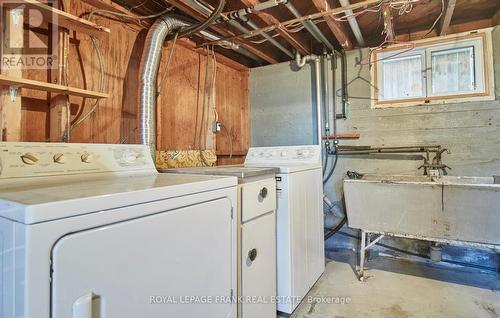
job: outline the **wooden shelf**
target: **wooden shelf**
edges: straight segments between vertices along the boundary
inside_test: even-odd
[[[326,136],[328,135],[323,135],[322,138],[325,139],[358,139],[360,138],[360,134],[358,133],[353,133],[351,134],[341,134],[333,135],[333,134]]]
[[[56,93],[74,96],[78,96],[88,98],[94,98],[98,99],[103,98],[108,98],[109,94],[91,91],[78,88],[70,87],[56,84],[48,83],[32,80],[12,77],[4,75],[0,75],[0,85],[13,86],[17,86],[25,88],[38,90]]]
[[[78,17],[58,9],[54,8],[35,0],[24,0],[16,2],[17,6],[22,2],[26,7],[28,9],[35,9],[41,12],[45,19],[50,22],[58,26],[84,33],[97,37],[110,33],[110,29],[105,27],[99,26],[94,23],[84,19]]]

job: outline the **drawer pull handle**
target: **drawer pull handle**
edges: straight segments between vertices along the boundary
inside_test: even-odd
[[[256,259],[258,252],[257,254],[257,249],[254,248],[252,249],[248,252],[248,257],[252,262]]]
[[[259,194],[261,198],[262,197],[263,199],[267,197],[268,193],[268,189],[265,187],[264,187],[260,190]]]

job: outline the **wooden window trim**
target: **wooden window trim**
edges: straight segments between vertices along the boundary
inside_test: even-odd
[[[413,42],[416,48],[449,43],[480,38],[482,39],[483,53],[483,71],[484,92],[465,94],[447,95],[385,101],[379,101],[377,88],[378,78],[378,63],[374,63],[371,72],[372,83],[375,87],[371,88],[372,103],[371,108],[378,108],[420,106],[426,106],[447,103],[457,103],[473,101],[480,101],[495,100],[493,61],[492,32],[493,28],[489,28],[458,34],[421,40]],[[379,54],[399,50],[403,50],[408,47],[404,45],[393,45],[372,53],[372,60],[376,62]]]

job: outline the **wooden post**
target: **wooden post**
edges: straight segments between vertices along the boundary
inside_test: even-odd
[[[206,129],[205,138],[205,149],[216,149],[215,135],[212,129],[212,125],[216,118],[214,113],[215,105],[215,83],[213,80],[214,72],[216,72],[216,66],[212,55],[209,52],[205,58],[208,60],[207,68],[205,75],[210,78],[204,80],[206,84],[204,87],[205,104],[203,105],[209,113],[205,115],[207,119],[205,129]]]
[[[393,18],[390,6],[388,4],[384,4],[386,5],[383,5],[383,13],[384,27],[387,37],[388,41],[394,41],[395,39],[395,33],[394,29]]]
[[[68,142],[70,137],[69,126],[70,117],[69,104],[69,96],[60,94],[50,94],[50,133],[49,140],[53,142],[58,142],[62,141],[63,134],[66,132],[66,139]],[[57,69],[54,68],[49,70],[51,83],[62,85],[68,85],[67,81],[68,67],[67,58],[69,46],[69,31],[65,28],[61,28],[58,33],[57,46]],[[69,7],[69,3],[63,1],[63,10],[68,11]],[[52,25],[52,27],[59,27],[56,25]]]
[[[24,43],[24,31],[23,29],[24,17],[22,9],[14,8],[4,8],[4,14],[2,22],[3,29],[1,33],[2,37],[3,52],[1,58],[1,66],[0,73],[8,76],[22,78],[22,68],[4,62],[4,57],[10,56],[19,58],[21,56]],[[21,91],[20,87],[8,86],[0,86],[0,128],[2,141],[21,141]]]

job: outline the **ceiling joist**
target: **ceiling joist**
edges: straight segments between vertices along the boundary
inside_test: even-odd
[[[263,32],[268,32],[294,24],[300,22],[319,19],[328,16],[343,13],[348,10],[354,10],[358,9],[363,8],[377,4],[381,2],[381,0],[366,0],[364,1],[349,5],[348,7],[337,8],[331,9],[317,13],[306,15],[302,17],[282,22],[278,24],[271,25],[263,28],[257,29],[245,34],[240,34],[228,37],[220,40],[207,42],[201,45],[208,45],[215,44],[219,43],[223,41],[233,41],[244,38],[249,38],[257,35]]]
[[[447,3],[445,12],[439,33],[439,35],[443,36],[446,35],[451,22],[452,17],[455,9],[456,1],[457,0],[448,0]]]
[[[304,55],[308,55],[310,52],[305,44],[295,36],[292,35],[287,31],[280,28],[276,30],[279,35],[284,39],[299,52]],[[261,11],[254,12],[254,14],[258,16],[262,21],[268,25],[279,24],[280,21],[271,15]],[[244,5],[248,7],[253,7],[261,2],[258,0],[240,0]]]
[[[345,49],[350,49],[353,47],[350,39],[344,25],[338,22],[334,19],[332,15],[327,15],[323,17],[331,31],[334,35],[341,46]],[[321,12],[327,11],[329,9],[326,0],[312,0],[313,3],[317,10]]]
[[[181,0],[168,0],[169,3],[180,10],[188,14],[195,19],[199,21],[206,19],[206,15],[194,7],[188,4]],[[244,39],[240,39],[234,42],[269,63],[274,64],[278,63],[278,60],[272,56],[262,50],[255,47],[248,41]],[[211,26],[212,29],[218,33],[223,36],[234,36],[234,34],[230,32],[223,28],[216,26]]]

